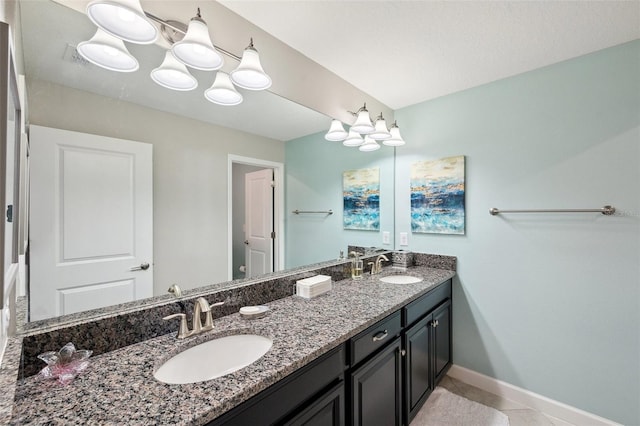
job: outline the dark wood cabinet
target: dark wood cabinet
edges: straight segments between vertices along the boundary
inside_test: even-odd
[[[451,301],[447,300],[434,311],[432,315],[433,319],[433,325],[432,329],[433,339],[434,369],[434,384],[439,383],[441,379],[445,376],[452,363],[452,350],[451,327]]]
[[[346,363],[344,343],[323,355],[313,362],[288,376],[235,408],[212,421],[208,425],[215,426],[221,425],[228,426],[264,426],[277,424],[281,425],[298,415],[310,410],[308,414],[310,423],[294,423],[292,424],[329,425],[339,425],[343,423],[317,423],[327,411],[322,411],[325,406],[315,406],[317,413],[312,413],[312,406],[324,398],[328,398],[334,388],[344,388],[344,374]],[[329,407],[328,410],[338,409],[338,416],[344,421],[344,397],[337,401],[343,405]]]
[[[398,337],[390,343],[381,351],[351,373],[351,404],[352,424],[359,426],[390,426],[402,424],[402,379],[401,356],[401,339]]]
[[[308,407],[298,414],[292,419],[286,422],[284,426],[341,426],[345,425],[345,387],[342,381],[335,386],[320,397]]]
[[[406,351],[404,361],[404,365],[406,377],[405,396],[405,413],[408,413],[407,425],[415,415],[432,390],[432,358],[431,329],[432,317],[430,316],[420,321],[405,333],[404,338]]]
[[[413,419],[439,381],[443,378],[451,364],[451,299],[447,299],[435,309],[404,332],[403,340],[406,353],[404,359],[405,383],[404,413],[407,425]]]
[[[265,425],[310,426],[393,426],[408,425],[452,364],[451,332],[452,312],[451,306],[452,281],[448,280],[373,325],[331,351],[230,411],[212,421],[210,425],[260,426]]]

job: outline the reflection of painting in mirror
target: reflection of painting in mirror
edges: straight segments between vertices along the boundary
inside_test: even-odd
[[[411,165],[411,227],[413,232],[422,233],[464,234],[465,230],[465,156],[457,156],[431,161],[418,162]]]
[[[380,168],[369,168],[367,169],[351,170],[343,172],[343,202],[344,210],[343,215],[344,229],[361,230],[371,230],[376,231],[380,229]]]

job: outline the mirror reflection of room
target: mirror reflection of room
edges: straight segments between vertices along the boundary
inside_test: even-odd
[[[213,103],[203,95],[219,72],[188,67],[198,87],[193,90],[172,90],[149,77],[165,56],[169,42],[161,36],[156,44],[125,44],[139,68],[132,72],[119,72],[86,59],[76,48],[88,49],[88,42],[101,43],[106,36],[95,33],[95,26],[84,13],[63,2],[41,1],[21,4],[22,35],[29,111],[30,164],[31,180],[29,319],[33,321],[165,295],[170,285],[177,284],[185,290],[338,258],[350,245],[383,246],[380,236],[343,230],[339,215],[318,219],[290,214],[294,208],[340,210],[342,170],[381,165],[387,183],[384,219],[385,232],[392,233],[392,147],[363,157],[359,151],[345,152],[339,142],[328,151],[319,144],[330,120],[326,115],[265,90],[235,89],[244,95],[240,105]],[[252,181],[264,183],[261,192],[247,192],[236,167],[271,168],[273,178]],[[237,55],[225,56],[221,70],[231,75],[241,64],[242,49]],[[329,229],[333,239],[317,238],[314,234],[327,235]],[[261,54],[264,65],[274,62]],[[202,7],[201,14],[212,13],[208,7]],[[318,185],[314,193],[309,192],[309,185]],[[258,50],[260,39],[252,40]]]

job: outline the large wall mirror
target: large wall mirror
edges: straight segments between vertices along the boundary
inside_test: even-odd
[[[15,296],[15,283],[18,272],[18,257],[24,253],[23,225],[27,221],[21,220],[22,208],[25,197],[21,187],[20,171],[21,160],[25,154],[23,150],[20,126],[22,114],[22,109],[18,89],[18,82],[15,65],[14,50],[11,40],[11,33],[8,25],[0,22],[0,116],[3,117],[0,123],[0,173],[4,178],[0,187],[0,197],[3,201],[2,208],[2,221],[0,225],[0,262],[3,275],[3,284],[0,288],[0,300],[4,308],[10,305],[8,299]],[[7,318],[3,318],[0,322],[4,332],[7,327],[12,327],[13,318],[9,318],[9,324],[5,322]]]
[[[126,44],[141,66],[135,73],[111,72],[89,63],[77,54],[76,44],[91,38],[97,29],[84,14],[50,0],[20,1],[22,51],[27,90],[31,196],[30,211],[30,283],[28,291],[31,321],[165,294],[173,283],[185,290],[245,277],[246,269],[256,265],[242,256],[247,240],[247,204],[253,205],[251,178],[272,169],[271,178],[257,178],[280,185],[271,207],[277,232],[273,268],[279,270],[346,256],[347,245],[393,249],[393,239],[383,246],[383,231],[393,236],[393,194],[394,154],[392,148],[365,154],[322,139],[331,118],[269,92],[243,91],[244,103],[229,108],[207,102],[202,93],[213,83],[215,73],[190,70],[199,83],[198,89],[186,93],[161,88],[148,76],[162,62],[167,46]],[[380,168],[381,229],[375,232],[342,229],[342,173],[348,169]],[[293,210],[333,210],[333,214],[293,214]],[[125,278],[109,275],[109,263],[128,273]],[[145,275],[152,279],[137,285]],[[234,67],[233,59],[224,58]]]

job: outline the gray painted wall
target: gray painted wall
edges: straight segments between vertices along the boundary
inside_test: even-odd
[[[30,123],[46,126],[149,143],[153,144],[154,194],[154,294],[165,294],[171,283],[178,283],[184,290],[227,280],[228,265],[227,218],[227,163],[229,154],[280,162],[284,162],[284,143],[227,128],[216,126],[124,102],[40,81],[29,81]]]

